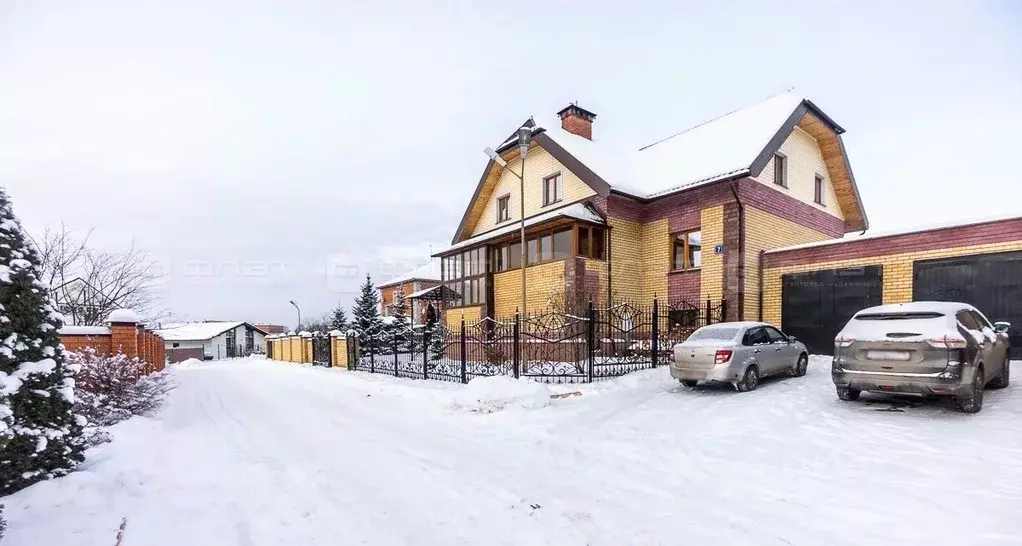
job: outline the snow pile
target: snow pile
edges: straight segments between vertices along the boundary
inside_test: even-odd
[[[190,358],[173,365],[180,368],[186,368],[198,366],[203,364],[203,361],[193,357],[194,358]]]
[[[525,378],[517,379],[505,376],[477,377],[470,381],[464,389],[456,393],[451,404],[452,409],[477,413],[495,413],[507,407],[527,409],[535,409],[544,407],[550,404],[550,390],[544,385]]]

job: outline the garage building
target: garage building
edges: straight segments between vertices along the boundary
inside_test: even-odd
[[[985,220],[907,232],[887,233],[787,247],[764,252],[761,262],[762,293],[760,317],[804,341],[813,353],[832,353],[834,336],[857,310],[874,305],[929,300],[966,302],[980,309],[992,321],[1012,322],[1010,332],[1013,356],[1022,356],[1022,217]]]

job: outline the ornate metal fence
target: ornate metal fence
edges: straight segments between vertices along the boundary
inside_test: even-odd
[[[676,343],[683,341],[696,329],[707,324],[721,322],[726,315],[726,301],[709,301],[699,306],[680,301],[662,307],[655,298],[648,307],[622,303],[606,308],[595,308],[590,301],[586,309],[576,313],[552,311],[502,320],[488,318],[467,325],[463,320],[454,328],[441,324],[411,327],[381,326],[374,331],[348,335],[348,361],[350,369],[408,378],[466,382],[475,377],[500,375],[532,378],[541,382],[562,383],[592,382],[666,364]]]
[[[325,366],[329,367],[332,366],[331,341],[330,335],[322,332],[317,332],[313,334],[312,341],[313,364]]]

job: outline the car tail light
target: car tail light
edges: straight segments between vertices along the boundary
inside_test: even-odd
[[[941,338],[932,338],[927,340],[927,343],[932,347],[944,349],[965,349],[967,346],[965,339],[958,337],[945,336]]]
[[[733,354],[733,350],[720,349],[716,351],[714,359],[714,364],[721,364],[729,362]]]
[[[844,348],[849,346],[854,343],[855,339],[850,337],[844,336],[838,336],[835,340],[836,347]]]

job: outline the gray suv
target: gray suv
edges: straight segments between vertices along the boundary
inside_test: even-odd
[[[984,390],[988,384],[994,388],[1003,388],[1009,385],[1008,323],[991,324],[983,314],[969,304],[946,302],[915,302],[867,308],[856,313],[837,336],[832,364],[832,377],[839,399],[849,401],[857,400],[862,390],[932,396],[951,396],[955,406],[965,413],[976,413],[982,409]]]

